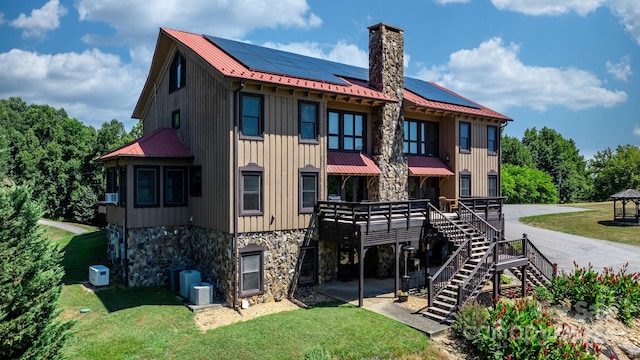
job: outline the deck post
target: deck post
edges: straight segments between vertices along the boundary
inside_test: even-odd
[[[395,253],[395,268],[394,287],[394,291],[396,295],[400,289],[399,285],[400,281],[399,277],[400,269],[399,262],[400,264],[400,246],[398,242],[397,232],[396,234],[395,245],[394,249]]]
[[[430,274],[427,278],[428,298],[428,307],[432,307],[433,305],[433,279],[431,275]]]
[[[363,307],[364,292],[364,264],[365,250],[363,244],[362,239],[360,239],[359,260],[359,277],[358,290],[359,296],[358,305],[359,307]]]
[[[520,270],[521,270],[521,291],[522,297],[526,297],[527,295],[526,291],[527,287],[527,280],[526,273],[528,266],[529,265],[523,265]]]

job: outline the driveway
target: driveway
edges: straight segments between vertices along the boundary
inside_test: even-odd
[[[69,223],[59,222],[50,220],[42,219],[37,222],[40,224],[54,227],[76,234],[82,234],[88,232],[86,229],[79,227]]]
[[[534,215],[581,211],[585,209],[554,205],[504,205],[503,211],[505,218],[505,239],[514,239],[521,238],[523,233],[527,233],[529,238],[538,249],[553,262],[558,264],[559,269],[567,271],[574,268],[573,262],[575,261],[581,266],[587,266],[590,262],[596,271],[601,272],[604,267],[613,267],[616,271],[628,261],[628,271],[635,272],[640,272],[640,247],[636,246],[567,234],[533,227],[520,223],[519,218]],[[640,226],[638,232],[640,237]]]

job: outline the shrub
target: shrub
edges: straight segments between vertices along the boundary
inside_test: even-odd
[[[480,358],[488,359],[596,359],[594,353],[598,352],[597,345],[586,342],[577,336],[580,335],[565,324],[560,331],[556,332],[554,319],[548,307],[541,304],[533,298],[525,298],[516,300],[504,299],[496,303],[494,308],[487,310],[474,304],[463,307],[456,316],[456,322],[452,328],[455,334],[464,339],[475,348]]]

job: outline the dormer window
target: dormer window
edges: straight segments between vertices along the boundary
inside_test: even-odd
[[[177,51],[172,62],[170,69],[170,78],[169,91],[172,92],[186,86],[186,58],[178,51]]]

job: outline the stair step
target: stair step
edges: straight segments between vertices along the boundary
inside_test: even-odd
[[[454,296],[457,297],[457,291],[453,291],[446,289],[445,289],[441,291],[441,294],[445,294],[450,296]]]
[[[425,312],[427,313],[423,313],[423,316],[439,322],[443,322],[447,321],[447,317],[436,314],[431,313],[429,312]]]
[[[434,305],[439,306],[442,308],[444,308],[448,309],[449,312],[454,308],[456,304],[454,303],[450,303],[438,301],[434,300],[433,303]]]
[[[458,295],[454,296],[440,294],[433,300],[436,301],[440,301],[449,305],[447,306],[453,305],[457,303],[457,296]]]
[[[451,312],[450,310],[446,310],[438,307],[428,307],[427,310],[429,313],[446,317],[447,315],[448,317]]]

